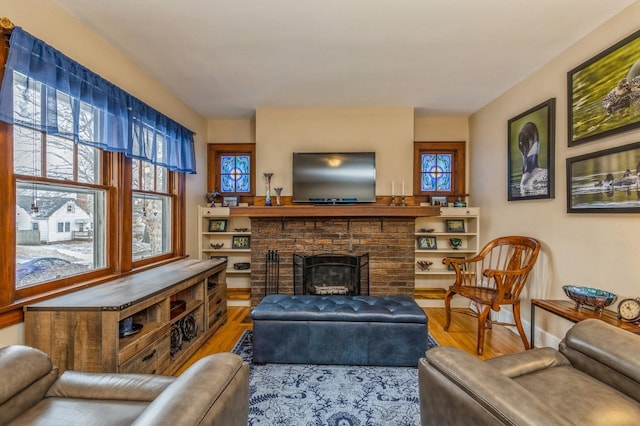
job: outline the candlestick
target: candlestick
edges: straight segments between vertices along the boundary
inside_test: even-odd
[[[393,196],[394,198],[395,192],[394,181],[392,181],[391,195],[393,199]]]
[[[402,183],[402,196],[405,196],[405,182],[403,178]]]

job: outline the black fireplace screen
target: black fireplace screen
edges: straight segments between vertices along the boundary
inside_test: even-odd
[[[294,280],[294,294],[304,295],[308,294],[319,295],[369,295],[369,257],[368,253],[359,256],[349,255],[323,254],[306,256],[293,254]]]

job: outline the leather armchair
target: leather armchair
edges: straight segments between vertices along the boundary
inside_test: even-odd
[[[440,347],[429,350],[419,363],[419,387],[422,425],[604,425],[637,425],[640,417],[640,336],[595,319],[579,322],[569,330],[557,350],[550,348],[531,349],[517,354],[506,355],[483,361],[457,348]]]
[[[157,425],[161,424],[182,425],[239,425],[246,426],[248,418],[249,384],[249,369],[239,356],[229,353],[210,355],[198,361],[178,377],[142,374],[94,373],[67,371],[60,375],[47,354],[30,347],[15,345],[0,348],[0,372],[2,376],[0,387],[0,424],[19,425],[36,424],[95,425]]]

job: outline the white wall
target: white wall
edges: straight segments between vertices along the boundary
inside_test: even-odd
[[[640,222],[638,214],[566,214],[566,158],[621,145],[640,140],[638,130],[569,148],[567,138],[567,72],[637,30],[640,19],[640,4],[636,3],[576,44],[554,60],[470,117],[471,164],[470,187],[472,204],[482,207],[482,220],[483,240],[488,240],[499,235],[522,234],[538,238],[543,244],[542,254],[529,283],[526,296],[530,298],[566,299],[561,286],[568,284],[590,286],[614,292],[621,298],[640,296],[640,270],[637,265],[640,248]],[[556,97],[555,170],[555,199],[507,202],[507,120],[552,97]],[[558,338],[573,324],[536,309],[536,325]],[[544,336],[537,343],[555,344],[558,340],[551,336]],[[529,303],[524,303],[523,310],[525,317],[529,317]]]
[[[256,115],[256,172],[259,180],[264,172],[273,172],[272,186],[283,186],[283,195],[291,195],[292,185],[292,152],[337,151],[376,151],[376,194],[381,195],[390,195],[392,180],[398,185],[405,179],[406,195],[412,194],[412,167],[414,120],[413,108],[409,107],[373,108],[258,109]]]
[[[468,116],[418,116],[415,117],[414,130],[414,140],[423,142],[426,141],[469,141]]]

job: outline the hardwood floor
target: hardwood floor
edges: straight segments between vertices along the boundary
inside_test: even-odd
[[[440,345],[445,346],[455,346],[471,354],[476,355],[477,336],[477,318],[458,313],[453,313],[450,327],[448,332],[444,331],[445,317],[445,313],[444,308],[424,308],[428,318],[428,330]],[[492,329],[487,330],[485,337],[484,355],[477,357],[481,359],[486,359],[505,354],[517,353],[525,350],[521,340],[518,334],[501,325],[493,325]]]
[[[474,355],[476,346],[476,319],[462,314],[453,314],[452,323],[448,332],[443,331],[445,316],[443,308],[424,308],[429,319],[428,324],[429,331],[439,344],[458,347]],[[248,329],[252,329],[249,307],[229,307],[227,313],[227,322],[194,354],[176,374],[180,374],[189,366],[199,359],[207,355],[222,352],[227,352],[231,350],[243,332]],[[479,358],[484,359],[491,358],[499,355],[520,352],[525,350],[518,335],[503,326],[494,325],[492,329],[487,331],[485,339],[485,347],[484,354]]]

